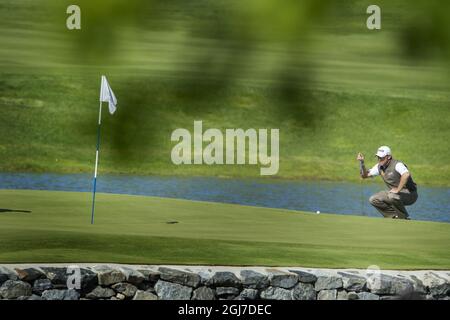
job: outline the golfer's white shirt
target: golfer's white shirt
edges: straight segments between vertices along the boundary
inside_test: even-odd
[[[400,175],[404,175],[402,174],[409,172],[405,165],[403,163],[399,162],[398,162],[395,167],[395,169]],[[371,178],[372,177],[380,175],[378,164],[376,165],[370,169],[368,174]]]

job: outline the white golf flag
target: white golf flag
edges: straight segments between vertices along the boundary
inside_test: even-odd
[[[108,102],[109,106],[109,111],[112,115],[116,110],[117,100],[111,88],[110,87],[108,82],[105,76],[102,75],[101,83],[100,100],[102,102]]]

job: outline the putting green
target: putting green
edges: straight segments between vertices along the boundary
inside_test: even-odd
[[[150,197],[124,195],[98,194],[95,226],[90,224],[90,193],[12,190],[0,190],[0,263],[63,262],[103,262],[161,264],[261,265],[325,267],[350,267],[365,268],[372,264],[391,269],[450,269],[450,224],[418,221],[406,221],[325,214],[316,214],[294,211]]]

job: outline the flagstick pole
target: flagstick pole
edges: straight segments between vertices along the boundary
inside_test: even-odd
[[[92,205],[91,220],[91,224],[94,224],[94,218],[95,204],[96,188],[97,176],[98,166],[99,154],[100,138],[101,118],[102,105],[102,101],[100,101],[99,112],[98,128],[97,133],[97,140],[96,155],[95,166],[93,182],[93,198]]]

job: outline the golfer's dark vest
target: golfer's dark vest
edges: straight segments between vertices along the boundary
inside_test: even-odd
[[[385,169],[382,165],[378,167],[380,174],[388,188],[397,188],[400,182],[401,176],[395,169],[396,164],[402,161],[391,159],[387,167]],[[417,187],[413,180],[412,179],[411,175],[410,175],[404,188],[407,188],[410,192],[414,192],[417,191]]]

